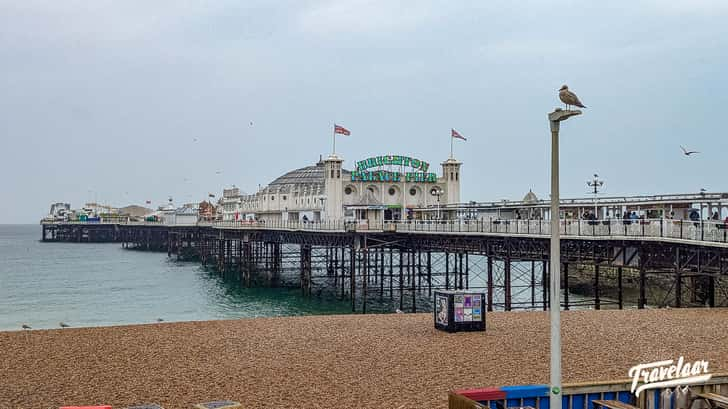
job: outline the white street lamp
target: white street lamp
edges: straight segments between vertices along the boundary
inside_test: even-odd
[[[561,274],[559,220],[560,222],[559,203],[559,132],[561,122],[573,116],[582,114],[580,110],[563,110],[559,108],[548,115],[552,137],[551,180],[551,231],[550,254],[550,367],[550,409],[562,409],[561,388],[561,350],[560,317],[560,280]]]

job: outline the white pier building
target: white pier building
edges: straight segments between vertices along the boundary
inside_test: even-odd
[[[399,155],[374,156],[354,163],[353,170],[344,169],[344,159],[334,154],[309,166],[287,172],[253,195],[239,195],[235,189],[225,189],[223,196],[223,221],[257,220],[264,221],[342,221],[375,222],[419,218],[423,214],[412,211],[419,208],[443,206],[460,202],[461,163],[452,157],[442,162],[440,175],[434,172],[429,163],[414,157]],[[441,215],[436,213],[430,216],[435,219]]]

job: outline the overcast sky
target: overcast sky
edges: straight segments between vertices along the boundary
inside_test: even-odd
[[[469,139],[456,142],[455,156],[463,162],[461,200],[521,199],[530,188],[541,198],[548,198],[550,137],[546,115],[558,105],[557,90],[565,82],[589,108],[562,126],[561,157],[561,196],[586,196],[586,181],[596,171],[605,181],[605,195],[625,195],[728,190],[728,134],[726,127],[728,100],[728,3],[722,0],[593,2],[575,1],[324,1],[62,1],[0,0],[0,169],[2,176],[0,223],[34,223],[47,213],[51,202],[69,202],[76,208],[91,198],[121,206],[151,200],[157,206],[171,196],[179,203],[199,200],[233,183],[249,193],[289,170],[309,165],[331,151],[333,121],[351,129],[351,136],[338,138],[336,147],[348,166],[365,157],[390,153],[418,157],[436,166],[449,155],[451,126]],[[703,152],[688,158],[681,154],[680,145]]]

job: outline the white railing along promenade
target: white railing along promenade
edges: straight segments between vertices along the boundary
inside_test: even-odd
[[[356,222],[330,221],[316,222],[278,221],[229,221],[213,223],[213,227],[228,229],[255,229],[325,231],[338,232],[351,231],[368,232],[455,233],[505,235],[522,235],[540,237],[547,237],[551,235],[550,220],[434,220],[414,221]],[[613,219],[609,220],[560,220],[560,232],[563,237],[638,238],[670,239],[716,243],[728,243],[728,225],[721,221],[692,221],[665,219]]]
[[[445,234],[453,233],[515,236],[520,235],[545,238],[550,236],[550,220],[493,220],[424,220],[375,222],[363,221],[354,222],[334,221],[310,222],[288,221],[201,221],[196,223],[174,224],[166,224],[162,222],[105,220],[88,222],[80,221],[54,222],[41,222],[45,224],[77,224],[81,225],[104,224],[180,227],[212,227],[222,229],[232,229],[349,232],[399,232]],[[641,238],[690,241],[695,242],[720,243],[728,245],[728,224],[721,221],[694,221],[663,219],[612,219],[608,220],[561,220],[559,229],[563,238],[604,238],[627,239]]]

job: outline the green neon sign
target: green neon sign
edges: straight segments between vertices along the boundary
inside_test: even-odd
[[[359,170],[351,172],[351,182],[410,182],[433,183],[437,182],[437,176],[435,173],[413,172],[407,172],[377,171],[357,171]]]
[[[356,170],[351,172],[351,182],[410,182],[433,183],[437,182],[437,175],[434,173],[428,173],[429,163],[416,158],[406,156],[393,155],[380,156],[372,157],[356,162]],[[368,170],[379,167],[390,167],[390,169]],[[415,171],[404,172],[402,168],[410,168]],[[399,167],[400,171],[391,170],[391,167]]]
[[[383,166],[398,166],[407,167],[424,172],[427,172],[429,168],[429,163],[426,162],[419,159],[406,156],[392,155],[387,155],[385,156],[381,156],[371,157],[356,163],[356,167],[357,171],[363,171],[371,168]]]

